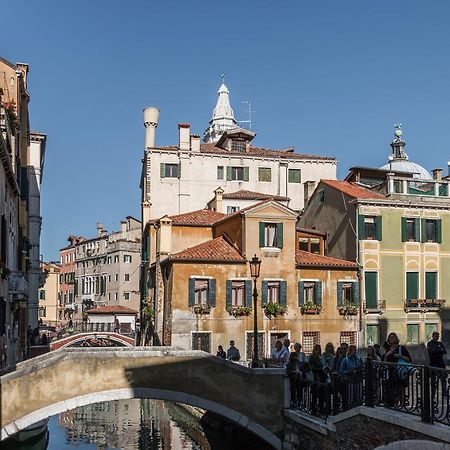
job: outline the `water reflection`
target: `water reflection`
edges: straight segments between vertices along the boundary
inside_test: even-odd
[[[38,450],[47,448],[47,450],[74,449],[80,450],[109,449],[132,450],[176,450],[180,449],[195,450],[222,450],[253,449],[264,450],[270,448],[255,437],[217,417],[188,406],[156,400],[134,399],[98,403],[72,410],[51,418],[48,425],[48,442],[45,434],[30,442],[8,446],[3,448],[22,450]]]

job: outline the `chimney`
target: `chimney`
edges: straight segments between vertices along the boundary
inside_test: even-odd
[[[304,206],[306,206],[308,202],[316,188],[317,184],[317,182],[315,181],[306,181],[304,184]]]
[[[214,191],[215,195],[214,206],[215,204],[215,211],[221,213],[223,212],[223,196],[224,190],[220,187]]]
[[[180,123],[178,124],[179,132],[179,150],[189,151],[190,149],[190,124],[186,123]]]
[[[172,249],[171,250],[172,226],[172,220],[168,216],[164,216],[164,217],[160,219],[159,236],[159,250],[160,254],[170,254]]]
[[[127,231],[127,221],[121,221],[120,228],[121,233],[126,233]]]
[[[158,125],[159,115],[159,110],[154,107],[149,107],[144,109],[144,125],[146,129],[145,146],[147,148],[155,148],[155,132]]]
[[[442,173],[443,169],[439,168],[437,168],[432,170],[433,178],[434,180],[438,181],[442,180]]]
[[[191,151],[194,152],[200,152],[200,136],[198,135],[191,135]]]
[[[100,237],[103,235],[104,227],[105,226],[101,223],[97,223],[96,227],[97,229],[97,236]]]

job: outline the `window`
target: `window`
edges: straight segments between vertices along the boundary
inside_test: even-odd
[[[345,281],[337,283],[337,301],[338,307],[344,303],[348,303],[358,305],[359,303],[359,282],[353,281],[348,282]]]
[[[402,242],[420,242],[419,232],[420,234],[420,223],[418,218],[402,218]]]
[[[202,304],[204,305],[208,304],[208,280],[196,279],[195,280],[195,297],[194,304],[198,305]]]
[[[301,183],[301,170],[299,169],[289,169],[288,172],[288,182],[291,183]]]
[[[230,181],[249,181],[249,169],[248,167],[238,166],[228,166],[227,169],[227,180]]]
[[[314,303],[315,301],[315,283],[313,282],[305,282],[303,287],[304,291],[304,299],[305,303]]]
[[[223,180],[224,178],[224,166],[217,166],[217,179],[219,180]]]
[[[232,306],[244,306],[245,304],[245,282],[243,281],[233,281],[232,284],[231,302]]]
[[[216,279],[189,278],[188,283],[188,306],[203,305],[208,305],[214,308],[215,304]]]
[[[233,139],[232,141],[232,145],[231,147],[232,151],[239,152],[245,152],[246,148],[246,144],[244,140],[242,139]]]
[[[271,182],[271,168],[259,168],[258,171],[258,180],[261,182]]]
[[[247,361],[251,361],[253,357],[254,342],[253,331],[246,331],[246,357]],[[258,340],[258,357],[262,360],[265,356],[265,332],[258,332],[257,338]]]
[[[112,263],[112,259],[109,255],[109,257],[107,257],[107,264],[111,264]]]
[[[312,352],[313,348],[315,344],[320,344],[320,332],[318,331],[303,331],[302,336],[302,343],[303,351],[307,354],[313,353]]]
[[[374,324],[368,324],[366,328],[366,333],[367,345],[370,345],[379,344],[379,329],[378,325]]]
[[[115,255],[114,258],[114,263],[118,263],[119,261],[119,255]]]
[[[318,238],[314,238],[300,237],[299,240],[299,250],[306,251],[311,253],[320,254],[320,239]]]
[[[280,282],[268,282],[267,285],[268,294],[267,295],[267,299],[269,303],[279,303],[280,293]]]
[[[39,291],[39,299],[41,300],[45,300],[46,296],[46,294],[45,289],[44,291],[43,289]]]
[[[162,178],[179,178],[181,174],[180,168],[180,164],[168,163],[161,163],[160,170],[161,179]]]
[[[341,331],[340,334],[340,343],[346,343],[349,345],[357,345],[357,332],[355,331]]]
[[[259,222],[259,241],[260,247],[268,247],[283,248],[283,223],[269,223]]]
[[[41,317],[46,317],[46,307],[39,307],[38,310],[38,316]]]
[[[207,332],[193,332],[192,335],[192,349],[195,350],[201,350],[206,352],[211,353],[211,333]]]
[[[406,344],[408,345],[415,344],[419,344],[419,324],[407,324],[407,340]]]
[[[433,300],[437,299],[437,272],[426,272],[425,275],[425,299],[433,299]]]
[[[432,336],[433,333],[438,331],[438,324],[436,323],[426,323],[425,326],[425,342],[427,342],[431,340]]]
[[[132,256],[130,255],[124,255],[124,263],[131,263],[132,261]]]
[[[370,216],[358,215],[358,229],[359,239],[366,240],[376,240],[381,241],[382,237],[382,216]]]
[[[232,214],[240,210],[240,207],[236,206],[227,206],[227,214]]]
[[[117,274],[115,274],[115,280],[116,282],[119,281],[119,275]]]
[[[322,283],[319,281],[300,281],[298,286],[299,304],[300,307],[308,303],[313,304],[320,306],[322,305]]]
[[[114,295],[116,302],[118,299],[118,294],[117,291]]]
[[[111,293],[108,293],[108,301],[112,300],[111,299]]]
[[[411,299],[418,299],[419,297],[419,273],[417,272],[407,272],[406,275],[406,299],[410,300]]]
[[[422,242],[428,242],[441,243],[441,220],[431,219],[422,219]]]
[[[279,303],[281,306],[286,307],[287,297],[286,299],[287,287],[287,281],[275,281],[263,280],[262,285],[262,301],[263,305],[270,303]]]
[[[365,272],[364,276],[365,278],[365,293],[366,309],[378,309],[378,272]]]
[[[252,307],[252,299],[251,297],[252,285],[251,280],[227,280],[226,285],[226,309],[240,306]]]
[[[124,292],[124,300],[130,300],[130,293],[128,292]]]
[[[130,281],[130,275],[129,274],[125,274],[124,276],[124,280],[126,281]]]
[[[108,275],[108,282],[111,282],[112,278],[112,276],[110,275]]]

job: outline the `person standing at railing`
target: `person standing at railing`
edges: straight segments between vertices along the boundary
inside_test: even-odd
[[[238,362],[236,361],[240,361],[240,353],[238,349],[235,345],[235,341],[233,340],[231,340],[229,349],[227,351],[227,360]]]
[[[374,346],[368,346],[367,348],[366,357],[372,359],[372,361],[376,362],[380,362],[381,360],[381,359],[376,352]]]
[[[340,372],[341,363],[347,355],[348,348],[348,344],[344,342],[343,341],[337,351],[335,359],[333,363],[333,372],[338,373]]]
[[[440,335],[439,332],[432,332],[432,338],[427,344],[427,348],[429,359],[429,365],[432,367],[442,369],[447,369],[443,358],[447,354],[446,349],[443,343],[439,339]],[[432,371],[432,376],[435,380],[440,379],[442,387],[443,394],[446,398],[448,396],[447,387],[447,373],[442,371]],[[434,391],[433,394],[434,397]]]
[[[286,366],[286,370],[289,380],[290,384],[291,400],[291,408],[296,408],[299,404],[301,396],[301,391],[302,387],[300,384],[300,374],[298,360],[298,356],[297,352],[291,352],[289,358],[289,360]]]
[[[285,367],[289,359],[289,352],[285,346],[284,346],[280,340],[275,341],[275,350],[273,351],[271,356],[272,360],[281,366]]]
[[[313,415],[317,414],[317,410],[319,407],[319,411],[322,416],[325,412],[325,391],[327,375],[326,371],[321,361],[321,346],[317,344],[313,346],[313,350],[309,358],[309,365],[314,377],[314,382],[312,386],[312,397],[311,412]]]
[[[334,347],[332,343],[330,342],[328,343],[327,343],[325,347],[325,351],[321,356],[321,361],[323,366],[327,372],[327,381],[330,381],[330,374],[333,370],[333,365],[335,357]]]
[[[363,360],[357,355],[357,349],[355,345],[349,345],[347,355],[343,360],[340,367],[340,373],[347,389],[346,394],[346,402],[344,402],[344,408],[347,409],[347,406],[356,406],[360,404],[362,400],[362,381],[363,379],[362,368],[364,364]]]

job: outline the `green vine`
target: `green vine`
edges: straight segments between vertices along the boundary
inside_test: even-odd
[[[287,308],[282,306],[278,303],[268,303],[263,307],[264,309],[265,315],[270,319],[284,315],[287,311]]]

